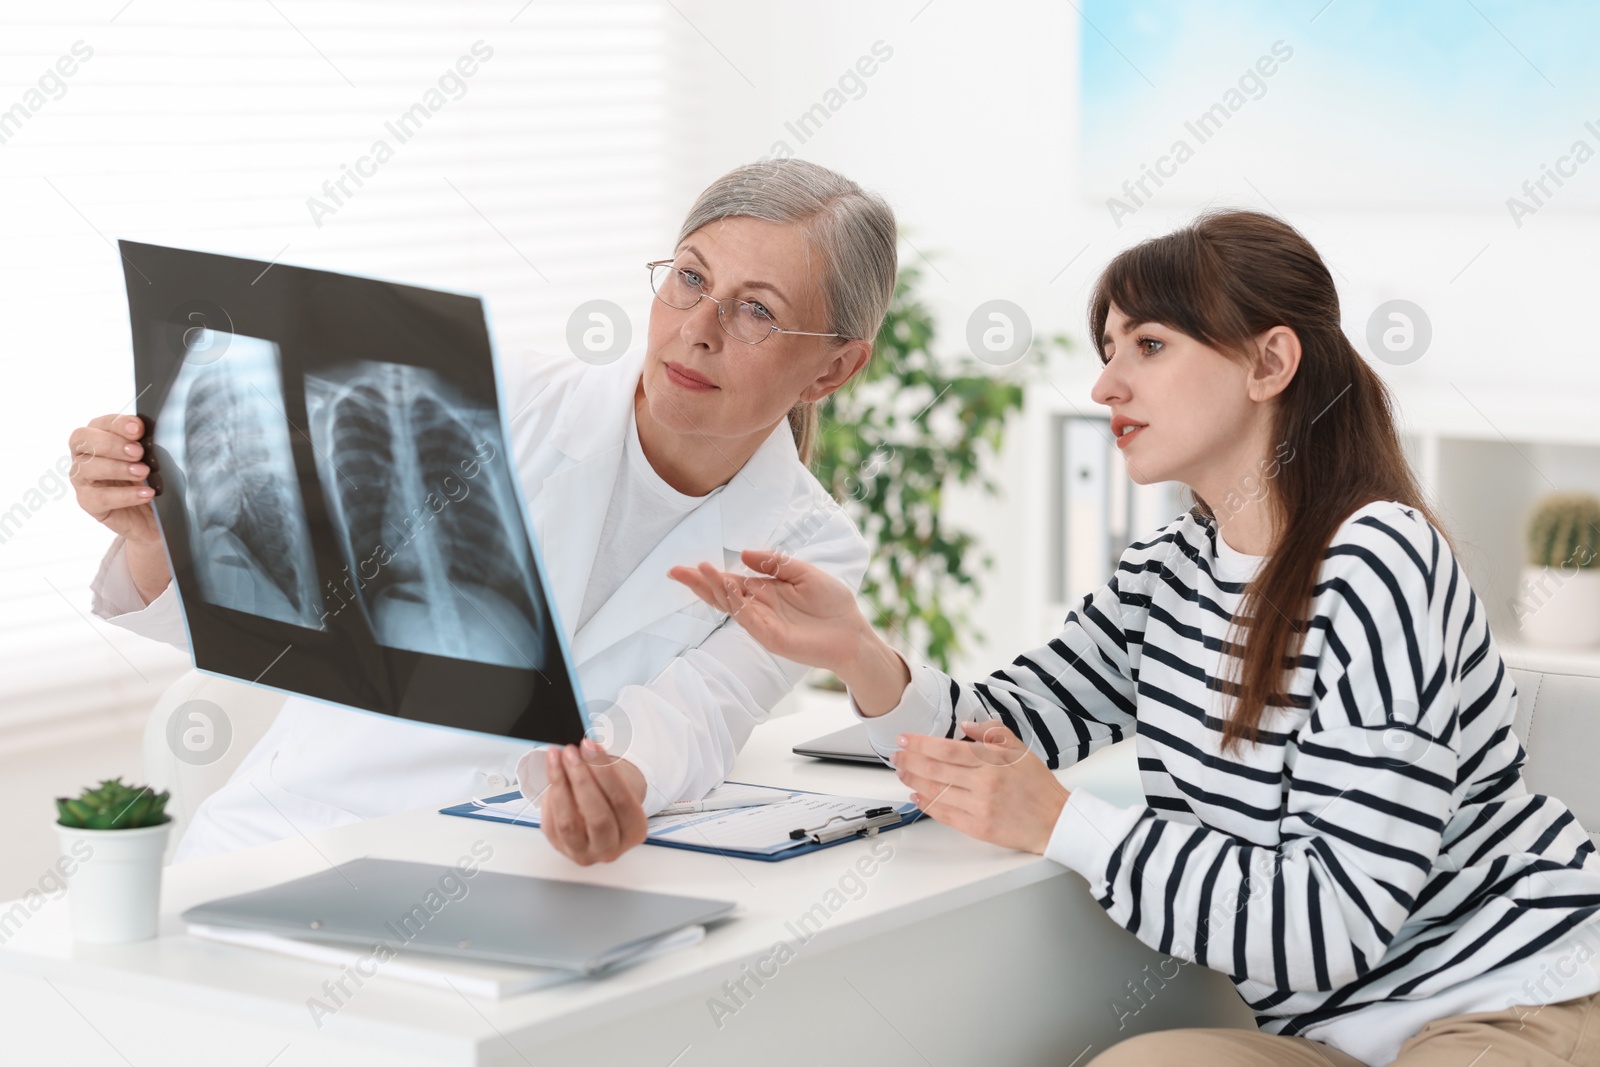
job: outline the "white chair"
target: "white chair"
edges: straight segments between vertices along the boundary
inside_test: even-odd
[[[221,787],[269,728],[287,697],[274,690],[190,671],[180,676],[158,699],[146,724],[143,737],[144,778],[153,788],[172,792],[167,807],[174,823],[168,846],[168,861],[201,801]]]
[[[1600,739],[1600,666],[1587,656],[1519,651],[1503,653],[1518,692],[1518,711],[1513,726],[1528,755],[1523,771],[1528,791],[1552,796],[1566,803],[1592,840],[1600,848],[1600,776],[1596,775],[1591,760]]]
[[[1590,761],[1600,744],[1600,664],[1581,656],[1521,651],[1503,653],[1518,694],[1518,710],[1512,727],[1527,751],[1523,775],[1529,792],[1552,796],[1567,804],[1595,844],[1600,848],[1600,779]],[[1143,802],[1133,743],[1130,739],[1100,750],[1067,772],[1068,788],[1081,788],[1120,806]]]
[[[265,733],[283,704],[283,693],[190,671],[179,678],[156,702],[144,734],[145,777],[153,787],[173,792],[168,806],[175,823],[170,841],[177,843],[199,803],[226,782],[245,755]],[[1566,804],[1600,847],[1600,780],[1589,761],[1600,740],[1600,664],[1588,667],[1581,657],[1518,652],[1505,655],[1518,695],[1518,711],[1513,727],[1528,753],[1524,773],[1529,791],[1551,795]],[[1114,803],[1129,805],[1143,801],[1132,739],[1103,749],[1067,772],[1069,787],[1085,789]],[[222,716],[231,735],[220,754],[205,747],[204,729],[222,727],[194,718]],[[187,759],[178,758],[186,730],[209,762],[195,762],[194,747],[186,750]],[[175,715],[180,719],[177,728],[168,726]]]

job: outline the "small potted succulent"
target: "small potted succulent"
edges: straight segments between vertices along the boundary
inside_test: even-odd
[[[1600,498],[1584,493],[1552,494],[1539,501],[1530,516],[1527,529],[1528,560],[1513,608],[1525,639],[1536,645],[1576,648],[1600,645]]]
[[[85,942],[116,943],[142,940],[156,936],[162,866],[171,820],[164,810],[170,795],[166,790],[156,794],[149,786],[127,786],[119,778],[106,780],[75,798],[57,798],[57,829],[63,854],[80,858],[82,862],[69,878],[71,907],[75,937]]]

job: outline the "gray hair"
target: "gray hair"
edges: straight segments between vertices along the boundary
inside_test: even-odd
[[[843,339],[874,341],[893,297],[897,274],[897,231],[893,211],[884,199],[832,170],[807,161],[790,158],[744,164],[716,180],[700,194],[681,226],[678,242],[711,223],[728,217],[750,217],[773,223],[802,223],[810,245],[820,255],[827,331],[840,334]],[[802,462],[809,464],[818,428],[816,404],[801,402],[790,411],[789,420]]]

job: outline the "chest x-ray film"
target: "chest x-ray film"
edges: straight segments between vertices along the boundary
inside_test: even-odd
[[[481,304],[477,298],[319,271],[121,241],[132,322],[138,413],[145,421],[154,501],[198,669],[346,706],[449,727],[552,743],[579,741],[585,728],[577,684],[552,607],[504,431],[491,346]]]

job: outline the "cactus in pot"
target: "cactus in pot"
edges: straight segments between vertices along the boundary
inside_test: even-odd
[[[1527,561],[1517,596],[1511,602],[1513,614],[1526,641],[1538,645],[1569,648],[1590,648],[1600,645],[1600,498],[1588,493],[1557,493],[1541,499],[1529,515],[1526,530]]]
[[[1541,500],[1530,516],[1527,529],[1528,560],[1533,566],[1566,569],[1600,567],[1600,498],[1584,493],[1551,494]]]
[[[173,819],[165,809],[171,793],[146,786],[128,786],[116,777],[84,790],[78,797],[56,797],[57,833],[62,849],[62,872],[70,888],[68,897],[75,936],[84,942],[117,943],[154,938],[158,929],[162,862]]]
[[[157,794],[148,786],[135,787],[124,785],[119,777],[102,781],[98,787],[83,790],[78,798],[56,797],[59,824],[66,827],[96,830],[115,830],[134,829],[159,825],[169,820],[164,808],[170,797],[169,790]]]

